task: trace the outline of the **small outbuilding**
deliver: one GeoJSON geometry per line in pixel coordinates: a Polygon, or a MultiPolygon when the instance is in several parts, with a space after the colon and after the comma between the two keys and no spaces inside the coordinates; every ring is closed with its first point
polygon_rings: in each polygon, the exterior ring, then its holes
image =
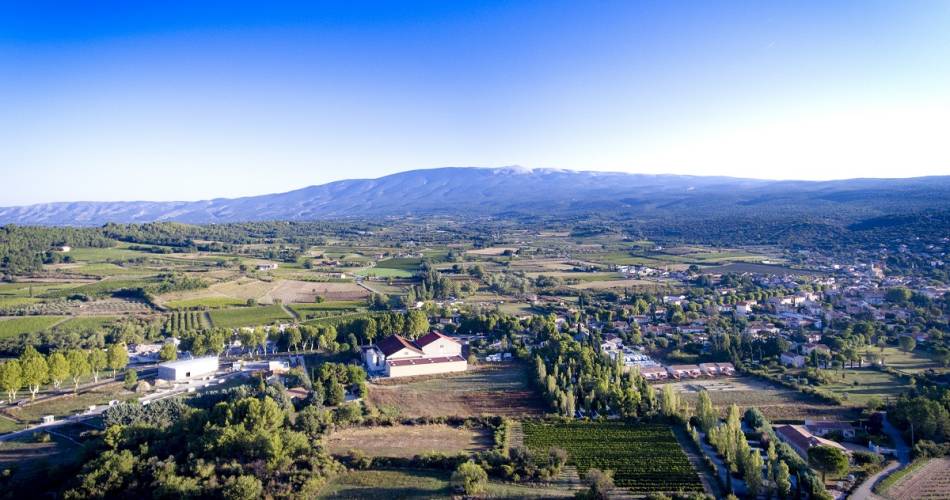
{"type": "Polygon", "coordinates": [[[173,382],[197,378],[214,374],[219,369],[219,361],[217,356],[208,356],[196,358],[167,362],[159,365],[157,379],[173,382]]]}

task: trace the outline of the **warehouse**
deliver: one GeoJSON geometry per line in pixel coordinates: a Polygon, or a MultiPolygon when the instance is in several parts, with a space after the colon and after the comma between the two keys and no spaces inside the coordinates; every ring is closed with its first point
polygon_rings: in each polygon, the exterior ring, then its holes
{"type": "Polygon", "coordinates": [[[161,380],[172,381],[181,381],[211,375],[217,371],[219,366],[218,356],[208,356],[204,357],[174,361],[163,363],[159,365],[157,378],[161,380]]]}

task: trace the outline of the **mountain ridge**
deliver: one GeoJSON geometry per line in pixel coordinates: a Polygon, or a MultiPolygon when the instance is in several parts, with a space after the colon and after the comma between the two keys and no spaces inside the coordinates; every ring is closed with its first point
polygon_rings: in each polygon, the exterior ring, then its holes
{"type": "Polygon", "coordinates": [[[950,175],[900,179],[863,178],[831,181],[774,180],[570,170],[516,167],[493,168],[453,167],[405,171],[373,179],[346,179],[280,193],[191,201],[56,202],[0,208],[0,224],[43,225],[99,225],[110,222],[133,223],[168,221],[195,223],[215,223],[272,220],[313,220],[337,218],[415,215],[460,215],[489,216],[505,213],[542,214],[573,214],[604,210],[646,215],[684,215],[723,211],[753,212],[779,204],[791,213],[852,212],[875,216],[913,208],[950,208],[950,175]]]}

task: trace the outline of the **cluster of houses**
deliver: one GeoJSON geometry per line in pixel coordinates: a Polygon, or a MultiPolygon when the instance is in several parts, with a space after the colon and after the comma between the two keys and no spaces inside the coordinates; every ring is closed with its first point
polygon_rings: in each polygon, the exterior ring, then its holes
{"type": "Polygon", "coordinates": [[[639,368],[641,374],[646,380],[689,379],[697,379],[703,377],[708,377],[731,376],[735,375],[735,369],[732,363],[724,362],[726,363],[708,363],[692,364],[645,366],[639,368]]]}
{"type": "Polygon", "coordinates": [[[636,368],[645,379],[652,380],[676,379],[727,376],[734,376],[735,368],[732,363],[711,363],[672,365],[666,366],[657,362],[647,355],[637,350],[624,346],[621,338],[613,334],[606,334],[600,346],[602,352],[613,359],[619,356],[623,357],[625,368],[630,369],[636,368]]]}

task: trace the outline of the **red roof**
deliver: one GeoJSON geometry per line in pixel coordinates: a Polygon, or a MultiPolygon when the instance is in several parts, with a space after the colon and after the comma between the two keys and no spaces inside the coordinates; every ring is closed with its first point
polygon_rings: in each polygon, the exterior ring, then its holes
{"type": "Polygon", "coordinates": [[[445,339],[456,343],[458,342],[454,339],[444,335],[438,332],[433,331],[420,338],[415,341],[415,343],[419,348],[423,348],[428,345],[439,340],[445,339]]]}
{"type": "Polygon", "coordinates": [[[443,363],[465,361],[465,359],[460,356],[450,356],[446,357],[418,358],[399,359],[393,360],[387,360],[387,364],[390,366],[424,365],[443,363]]]}
{"type": "Polygon", "coordinates": [[[393,335],[383,339],[376,343],[376,347],[387,357],[403,349],[408,349],[418,353],[423,354],[419,347],[418,347],[409,341],[398,335],[393,335]]]}

